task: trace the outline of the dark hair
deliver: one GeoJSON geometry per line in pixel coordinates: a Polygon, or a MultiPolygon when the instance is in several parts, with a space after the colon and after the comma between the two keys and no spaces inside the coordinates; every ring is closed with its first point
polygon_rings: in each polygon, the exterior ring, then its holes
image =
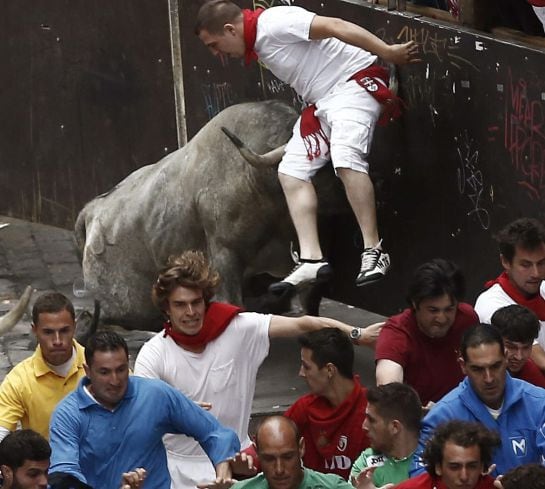
{"type": "Polygon", "coordinates": [[[211,0],[205,2],[200,8],[197,15],[197,19],[195,29],[195,34],[198,36],[203,29],[214,35],[219,35],[223,33],[223,26],[227,23],[233,23],[238,20],[242,14],[242,10],[239,6],[228,0],[211,0]]]}
{"type": "Polygon", "coordinates": [[[503,489],[545,489],[545,468],[543,465],[536,463],[532,463],[519,466],[514,468],[509,471],[502,477],[501,481],[503,489]]]}
{"type": "Polygon", "coordinates": [[[367,401],[374,406],[380,416],[388,421],[399,420],[407,430],[415,433],[419,433],[422,413],[422,405],[419,397],[416,391],[409,385],[398,382],[393,382],[386,384],[369,388],[367,394],[367,401]]]}
{"type": "Polygon", "coordinates": [[[51,449],[48,442],[43,436],[32,430],[28,429],[23,429],[8,434],[0,443],[0,465],[5,465],[16,471],[19,467],[23,466],[26,460],[37,461],[41,461],[48,460],[51,454],[51,449]]]}
{"type": "Polygon", "coordinates": [[[453,420],[438,426],[435,431],[432,437],[428,440],[422,457],[428,472],[433,476],[439,476],[435,471],[436,465],[440,465],[443,460],[443,455],[444,447],[447,442],[466,448],[478,445],[480,450],[480,456],[483,467],[488,468],[492,460],[492,451],[501,444],[499,435],[495,432],[488,429],[480,423],[457,420],[453,420]]]}
{"type": "Polygon", "coordinates": [[[499,309],[491,316],[491,324],[498,329],[502,337],[510,341],[524,343],[532,343],[539,333],[540,325],[539,320],[535,313],[527,308],[517,304],[513,304],[499,309]]]}
{"type": "Polygon", "coordinates": [[[116,351],[119,349],[123,349],[128,357],[129,355],[127,343],[125,341],[119,334],[109,331],[101,331],[90,337],[86,344],[85,353],[85,359],[88,366],[91,366],[94,356],[95,351],[106,352],[116,351]]]}
{"type": "Polygon", "coordinates": [[[421,301],[428,298],[437,298],[447,294],[450,298],[459,301],[463,298],[465,291],[465,280],[459,268],[453,263],[444,259],[436,258],[419,266],[414,272],[408,288],[407,300],[411,306],[418,307],[421,301]]]}
{"type": "Polygon", "coordinates": [[[460,352],[464,361],[468,361],[467,352],[467,348],[474,348],[483,344],[498,344],[502,355],[504,355],[504,345],[502,337],[498,329],[492,325],[486,324],[477,324],[468,328],[464,333],[461,341],[460,352]]]}
{"type": "Polygon", "coordinates": [[[39,315],[42,313],[57,313],[65,310],[69,312],[73,320],[75,320],[75,312],[74,307],[70,300],[64,295],[58,292],[46,292],[38,297],[33,306],[32,313],[32,320],[34,325],[36,325],[39,319],[39,315]]]}
{"type": "Polygon", "coordinates": [[[254,441],[257,450],[259,453],[259,434],[263,427],[269,423],[276,420],[280,423],[284,423],[286,426],[292,430],[296,443],[298,443],[300,439],[300,432],[298,427],[296,423],[292,419],[282,415],[273,415],[265,418],[260,422],[256,430],[254,441]]]}
{"type": "Polygon", "coordinates": [[[163,269],[159,274],[159,276],[152,288],[152,300],[155,305],[163,311],[166,309],[166,302],[172,291],[181,286],[193,289],[201,289],[206,303],[208,303],[214,294],[215,288],[218,284],[220,279],[219,274],[211,268],[207,260],[202,252],[198,251],[189,250],[177,256],[171,256],[168,260],[167,268],[163,269]]]}
{"type": "Polygon", "coordinates": [[[347,335],[337,328],[323,328],[323,329],[306,333],[298,337],[298,342],[302,348],[308,348],[312,353],[312,361],[320,368],[322,368],[331,362],[343,377],[349,379],[353,379],[354,350],[353,346],[347,335]]]}
{"type": "Polygon", "coordinates": [[[498,243],[500,253],[510,264],[513,260],[517,246],[526,250],[533,250],[537,248],[545,242],[545,229],[539,220],[531,218],[520,218],[508,224],[496,234],[495,238],[498,243]]]}

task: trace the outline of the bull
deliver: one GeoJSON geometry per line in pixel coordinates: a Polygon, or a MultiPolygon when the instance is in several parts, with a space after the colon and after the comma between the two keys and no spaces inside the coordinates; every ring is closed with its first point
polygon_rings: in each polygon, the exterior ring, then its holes
{"type": "MultiPolygon", "coordinates": [[[[190,249],[198,249],[205,252],[222,277],[216,296],[220,300],[243,305],[243,290],[252,278],[265,272],[277,278],[285,276],[293,265],[289,255],[290,242],[295,240],[294,230],[273,163],[278,163],[282,153],[278,148],[288,141],[297,113],[286,104],[277,100],[240,104],[227,108],[206,124],[187,145],[155,163],[136,170],[108,192],[87,203],[78,216],[75,227],[76,243],[81,252],[85,286],[101,303],[103,320],[133,329],[159,330],[163,319],[150,301],[150,289],[159,269],[164,267],[169,256],[190,249]],[[242,153],[254,155],[253,164],[248,164],[238,150],[220,129],[224,126],[242,137],[254,152],[242,149],[242,153]]],[[[330,168],[318,173],[315,179],[321,209],[329,215],[349,212],[344,193],[330,168]]]]}

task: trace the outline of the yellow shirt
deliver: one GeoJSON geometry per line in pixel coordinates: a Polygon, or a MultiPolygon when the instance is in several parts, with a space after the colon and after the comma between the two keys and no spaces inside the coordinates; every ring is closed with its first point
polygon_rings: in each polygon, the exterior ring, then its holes
{"type": "Polygon", "coordinates": [[[66,377],[62,377],[53,372],[43,358],[40,346],[39,345],[33,355],[16,365],[8,374],[0,386],[0,426],[12,431],[16,429],[17,423],[21,422],[23,428],[29,428],[49,439],[49,423],[51,415],[55,407],[64,397],[75,389],[80,378],[84,376],[84,348],[74,340],[74,345],[76,349],[76,357],[66,377]]]}

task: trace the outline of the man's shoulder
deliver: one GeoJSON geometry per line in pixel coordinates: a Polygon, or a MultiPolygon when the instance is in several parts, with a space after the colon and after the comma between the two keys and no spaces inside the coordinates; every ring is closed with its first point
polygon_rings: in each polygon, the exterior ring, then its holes
{"type": "Polygon", "coordinates": [[[302,396],[297,399],[286,411],[284,415],[288,417],[299,418],[300,415],[306,418],[308,411],[308,406],[315,404],[318,399],[319,401],[319,396],[310,393],[302,396]]]}
{"type": "Polygon", "coordinates": [[[529,358],[525,363],[522,368],[515,377],[525,381],[542,388],[545,388],[545,376],[536,364],[529,358]]]}
{"type": "Polygon", "coordinates": [[[38,352],[36,350],[33,354],[15,365],[5,377],[3,383],[7,383],[16,382],[22,378],[35,377],[34,366],[34,361],[38,352]]]}
{"type": "Polygon", "coordinates": [[[396,489],[408,489],[429,488],[433,487],[432,484],[433,480],[427,471],[423,473],[410,479],[408,479],[395,486],[396,489]]]}
{"type": "Polygon", "coordinates": [[[249,479],[244,480],[236,482],[232,487],[234,489],[264,489],[268,488],[268,484],[266,480],[264,475],[261,473],[249,479]]]}
{"type": "Polygon", "coordinates": [[[304,468],[305,474],[302,482],[299,487],[299,489],[324,489],[334,487],[341,488],[353,489],[353,486],[337,474],[319,472],[308,468],[304,468]]]}
{"type": "Polygon", "coordinates": [[[424,418],[424,420],[430,420],[439,421],[443,419],[450,419],[455,414],[461,418],[459,419],[468,419],[467,417],[471,418],[471,412],[468,406],[468,389],[472,389],[466,379],[442,397],[433,407],[424,418]]]}
{"type": "Polygon", "coordinates": [[[511,377],[509,382],[510,386],[509,392],[517,399],[520,399],[523,403],[538,406],[543,410],[545,410],[545,405],[543,402],[545,395],[543,388],[521,379],[511,377]]]}
{"type": "Polygon", "coordinates": [[[416,321],[414,313],[409,307],[400,313],[392,316],[387,319],[380,334],[393,335],[400,337],[410,337],[416,325],[416,321]]]}
{"type": "Polygon", "coordinates": [[[455,321],[456,323],[468,321],[474,321],[478,320],[477,314],[473,306],[467,303],[460,302],[457,308],[457,313],[455,321]]]}
{"type": "Polygon", "coordinates": [[[370,447],[367,448],[361,453],[360,458],[362,458],[366,467],[376,467],[384,465],[384,464],[388,457],[382,453],[377,451],[370,447]]]}
{"type": "Polygon", "coordinates": [[[477,298],[474,307],[481,321],[488,323],[492,314],[498,309],[503,306],[513,304],[514,302],[506,293],[499,284],[495,284],[482,292],[477,298]]]}

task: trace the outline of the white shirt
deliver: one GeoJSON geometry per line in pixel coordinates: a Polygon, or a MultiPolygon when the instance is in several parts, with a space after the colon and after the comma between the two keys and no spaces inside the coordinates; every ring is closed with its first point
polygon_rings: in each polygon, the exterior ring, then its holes
{"type": "MultiPolygon", "coordinates": [[[[212,406],[210,411],[222,424],[235,430],[240,439],[242,448],[249,447],[248,427],[256,380],[257,371],[269,351],[269,327],[271,316],[257,313],[239,313],[231,322],[225,331],[217,338],[209,343],[202,353],[193,353],[177,345],[171,337],[164,337],[164,333],[160,332],[142,346],[135,363],[135,375],[161,379],[179,390],[194,401],[210,402],[212,406]]],[[[188,488],[194,489],[196,483],[215,479],[215,471],[207,456],[196,441],[183,435],[165,435],[164,439],[172,481],[172,487],[177,489],[188,488]]]]}
{"type": "MultiPolygon", "coordinates": [[[[481,322],[487,324],[491,324],[491,316],[499,309],[506,306],[516,304],[516,303],[503,289],[499,284],[494,284],[494,285],[479,295],[475,304],[475,310],[477,313],[481,322]]],[[[545,321],[540,321],[540,329],[537,340],[537,342],[545,351],[545,321]]],[[[542,281],[540,288],[540,295],[545,298],[545,281],[542,281]]]]}
{"type": "Polygon", "coordinates": [[[256,41],[254,48],[261,62],[278,78],[291,86],[306,102],[314,103],[329,93],[337,83],[347,81],[354,73],[373,64],[377,57],[366,51],[333,38],[314,40],[309,40],[310,26],[316,14],[299,7],[278,6],[267,9],[258,17],[256,41]]]}

